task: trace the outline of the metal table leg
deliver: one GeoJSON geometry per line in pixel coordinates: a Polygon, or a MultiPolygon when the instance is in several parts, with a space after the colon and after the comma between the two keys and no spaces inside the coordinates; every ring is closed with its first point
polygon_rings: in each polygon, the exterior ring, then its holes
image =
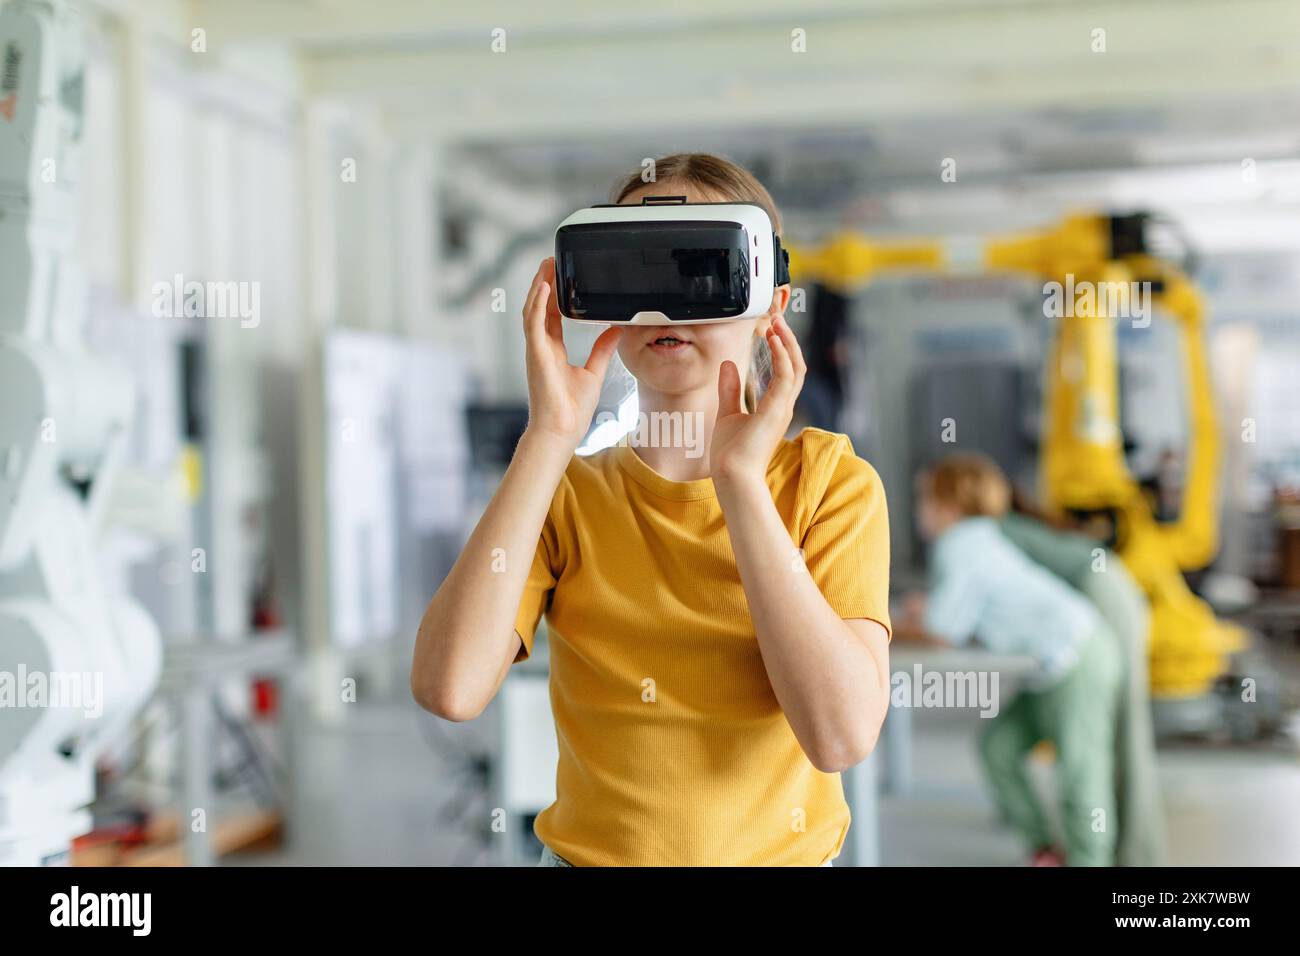
{"type": "Polygon", "coordinates": [[[182,803],[180,824],[183,828],[185,857],[189,866],[212,866],[213,855],[208,829],[216,823],[215,809],[211,799],[212,766],[210,761],[212,708],[208,690],[201,687],[187,692],[181,700],[181,714],[183,749],[183,776],[181,792],[182,803]],[[203,810],[203,828],[197,830],[194,810],[203,810]]]}
{"type": "Polygon", "coordinates": [[[852,817],[852,824],[840,857],[841,865],[871,867],[878,866],[880,862],[879,831],[879,804],[877,791],[878,759],[875,750],[868,758],[842,774],[842,780],[852,817]]]}
{"type": "Polygon", "coordinates": [[[913,752],[912,745],[913,717],[911,707],[891,707],[884,723],[883,732],[886,766],[885,792],[896,795],[910,792],[913,782],[913,752]]]}

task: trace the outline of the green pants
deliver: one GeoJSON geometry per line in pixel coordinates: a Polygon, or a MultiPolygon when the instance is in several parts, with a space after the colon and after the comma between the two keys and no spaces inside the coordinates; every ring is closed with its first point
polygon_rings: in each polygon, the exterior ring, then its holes
{"type": "Polygon", "coordinates": [[[1117,758],[1118,814],[1117,863],[1122,866],[1158,866],[1166,864],[1165,824],[1157,770],[1155,737],[1152,724],[1147,657],[1149,614],[1147,600],[1130,576],[1114,565],[1107,573],[1088,573],[1078,584],[1079,589],[1092,600],[1116,639],[1121,659],[1122,679],[1117,718],[1117,758]]]}
{"type": "Polygon", "coordinates": [[[1051,828],[1027,772],[1026,756],[1040,740],[1051,740],[1057,752],[1057,768],[1066,861],[1071,866],[1113,866],[1117,835],[1115,771],[1115,723],[1122,673],[1116,638],[1104,627],[1090,637],[1074,667],[1060,682],[1045,691],[1023,691],[988,724],[980,739],[981,758],[1000,810],[1033,850],[1054,845],[1051,828]]]}

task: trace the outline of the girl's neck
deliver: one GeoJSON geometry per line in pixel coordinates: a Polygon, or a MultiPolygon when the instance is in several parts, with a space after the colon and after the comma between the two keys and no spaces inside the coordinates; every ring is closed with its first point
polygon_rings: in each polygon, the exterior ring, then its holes
{"type": "Polygon", "coordinates": [[[638,390],[639,413],[636,428],[628,437],[628,443],[639,457],[657,473],[673,481],[690,481],[709,477],[709,450],[717,412],[717,389],[681,394],[663,394],[639,385],[638,390]]]}

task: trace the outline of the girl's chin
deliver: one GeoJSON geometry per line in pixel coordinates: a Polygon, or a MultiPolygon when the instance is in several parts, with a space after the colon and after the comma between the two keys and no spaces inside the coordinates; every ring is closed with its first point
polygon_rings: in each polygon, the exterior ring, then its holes
{"type": "Polygon", "coordinates": [[[633,372],[634,376],[642,388],[667,396],[687,395],[701,390],[707,387],[716,389],[716,382],[705,382],[699,374],[689,375],[683,374],[675,375],[655,374],[639,375],[633,372]]]}

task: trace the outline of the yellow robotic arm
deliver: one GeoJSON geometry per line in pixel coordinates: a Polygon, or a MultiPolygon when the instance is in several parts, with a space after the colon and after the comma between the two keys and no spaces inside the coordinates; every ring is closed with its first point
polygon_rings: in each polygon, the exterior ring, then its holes
{"type": "Polygon", "coordinates": [[[1111,513],[1117,551],[1151,601],[1150,675],[1153,693],[1164,698],[1202,695],[1227,668],[1227,655],[1244,644],[1241,630],[1217,620],[1209,606],[1189,590],[1182,572],[1202,568],[1211,561],[1218,548],[1218,485],[1220,442],[1205,345],[1204,308],[1200,292],[1180,268],[1149,253],[1142,235],[1143,217],[1075,216],[1048,233],[990,243],[985,261],[990,268],[1013,269],[1092,291],[1067,303],[1049,359],[1041,470],[1046,504],[1062,511],[1111,513]],[[1138,317],[1116,314],[1115,303],[1134,302],[1130,289],[1149,289],[1151,304],[1174,322],[1179,332],[1189,426],[1187,468],[1179,517],[1170,524],[1157,523],[1151,504],[1126,464],[1119,424],[1116,322],[1138,317]],[[1125,290],[1125,295],[1103,294],[1101,290],[1125,290]]]}
{"type": "MultiPolygon", "coordinates": [[[[1216,553],[1219,438],[1204,343],[1204,307],[1197,288],[1180,269],[1148,252],[1142,216],[1116,217],[1084,214],[1071,216],[1045,232],[989,239],[981,244],[980,267],[986,271],[1007,271],[1030,275],[1048,284],[1044,292],[1060,293],[1061,317],[1048,361],[1040,468],[1046,504],[1060,511],[1106,513],[1112,516],[1116,549],[1152,603],[1151,674],[1153,693],[1168,697],[1201,695],[1227,667],[1227,654],[1242,645],[1241,631],[1216,619],[1208,605],[1190,591],[1181,572],[1205,566],[1216,553]],[[1133,299],[1099,294],[1096,290],[1133,289],[1132,283],[1149,283],[1150,301],[1175,321],[1183,348],[1190,451],[1180,516],[1172,524],[1158,524],[1150,503],[1126,464],[1120,427],[1116,305],[1133,299]]],[[[797,281],[817,280],[842,291],[859,287],[885,271],[947,271],[951,266],[942,240],[880,242],[844,233],[816,250],[791,249],[791,272],[797,281]]]]}
{"type": "Polygon", "coordinates": [[[791,248],[789,268],[792,276],[819,281],[828,286],[839,289],[852,289],[866,284],[878,273],[884,271],[936,271],[944,267],[945,257],[942,243],[930,240],[905,241],[896,243],[875,242],[856,234],[845,232],[834,237],[827,243],[814,249],[791,248]]]}

